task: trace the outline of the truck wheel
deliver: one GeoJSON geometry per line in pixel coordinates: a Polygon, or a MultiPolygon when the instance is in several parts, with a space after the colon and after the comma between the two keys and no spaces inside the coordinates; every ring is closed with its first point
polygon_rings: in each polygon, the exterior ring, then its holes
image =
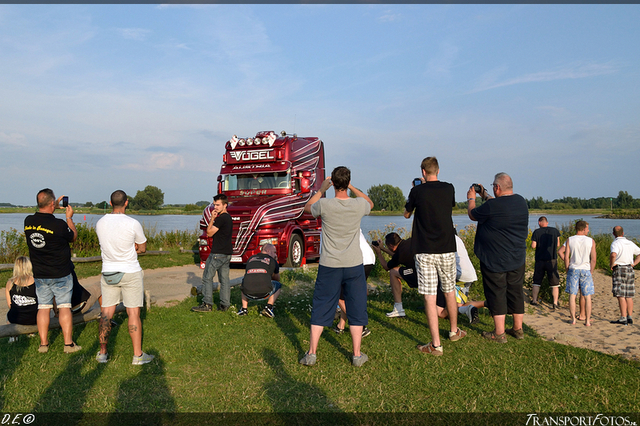
{"type": "Polygon", "coordinates": [[[289,248],[287,260],[285,267],[298,267],[301,265],[304,254],[304,247],[302,239],[298,234],[292,234],[289,244],[289,248]]]}

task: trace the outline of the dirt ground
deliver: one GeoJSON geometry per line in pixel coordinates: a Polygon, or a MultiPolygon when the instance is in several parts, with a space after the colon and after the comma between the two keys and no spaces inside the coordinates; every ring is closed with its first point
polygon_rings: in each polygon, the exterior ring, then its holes
{"type": "MultiPolygon", "coordinates": [[[[571,325],[568,302],[562,303],[560,310],[552,311],[550,303],[543,303],[537,306],[532,306],[526,303],[524,323],[546,339],[554,342],[595,350],[609,354],[618,354],[630,359],[640,361],[640,327],[637,323],[625,326],[610,323],[610,321],[618,319],[620,314],[618,303],[611,293],[611,277],[606,275],[601,271],[595,270],[594,278],[595,293],[592,297],[592,313],[591,320],[592,326],[588,327],[584,325],[584,321],[577,321],[575,325],[571,325]]],[[[635,271],[636,283],[640,282],[640,271],[635,271]]],[[[634,313],[634,320],[640,320],[639,316],[634,313]]],[[[565,291],[561,287],[561,292],[565,291]]]]}

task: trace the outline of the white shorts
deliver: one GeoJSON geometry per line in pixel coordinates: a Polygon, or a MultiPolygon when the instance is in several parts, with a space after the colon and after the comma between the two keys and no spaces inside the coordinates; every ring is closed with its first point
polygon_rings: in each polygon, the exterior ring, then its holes
{"type": "Polygon", "coordinates": [[[131,273],[125,273],[122,279],[118,284],[112,285],[107,284],[101,274],[102,307],[108,307],[118,305],[121,301],[126,308],[131,308],[142,307],[144,303],[143,271],[131,273]]]}
{"type": "Polygon", "coordinates": [[[418,293],[425,295],[436,295],[438,282],[440,278],[441,287],[442,293],[449,293],[455,289],[456,277],[456,267],[455,252],[450,253],[436,254],[429,254],[423,253],[415,255],[415,260],[418,279],[418,293]]]}

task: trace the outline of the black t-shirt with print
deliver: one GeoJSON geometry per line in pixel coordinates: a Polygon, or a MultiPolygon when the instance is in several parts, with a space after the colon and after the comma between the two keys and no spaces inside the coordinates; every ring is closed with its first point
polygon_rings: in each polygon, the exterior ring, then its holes
{"type": "Polygon", "coordinates": [[[65,221],[57,218],[53,214],[37,212],[33,215],[27,216],[24,222],[24,230],[30,257],[33,267],[34,278],[43,278],[48,279],[65,277],[71,273],[71,252],[69,243],[73,241],[74,234],[65,221]]]}

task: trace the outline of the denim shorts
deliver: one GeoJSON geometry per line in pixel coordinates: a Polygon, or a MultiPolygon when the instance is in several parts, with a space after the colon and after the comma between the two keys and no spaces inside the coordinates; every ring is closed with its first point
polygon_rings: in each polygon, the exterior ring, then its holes
{"type": "Polygon", "coordinates": [[[60,278],[35,278],[36,292],[38,299],[38,309],[51,309],[53,306],[53,300],[55,296],[57,308],[72,308],[71,303],[73,284],[73,279],[71,274],[60,278]]]}
{"type": "Polygon", "coordinates": [[[583,296],[593,295],[595,292],[592,276],[590,270],[570,269],[567,272],[565,292],[576,296],[579,288],[583,296]]]}

